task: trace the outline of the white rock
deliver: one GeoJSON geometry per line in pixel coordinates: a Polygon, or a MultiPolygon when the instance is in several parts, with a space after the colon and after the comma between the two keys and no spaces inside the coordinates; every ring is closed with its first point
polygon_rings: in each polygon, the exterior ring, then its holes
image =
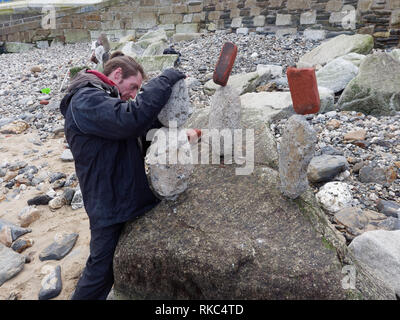
{"type": "Polygon", "coordinates": [[[322,187],[316,195],[317,200],[320,202],[324,209],[331,213],[334,213],[346,207],[350,207],[352,203],[353,198],[350,189],[349,185],[343,182],[328,182],[322,187]]]}
{"type": "Polygon", "coordinates": [[[258,64],[256,70],[257,71],[265,70],[265,71],[269,72],[272,78],[277,78],[282,76],[283,68],[282,66],[276,65],[270,65],[258,64]]]}

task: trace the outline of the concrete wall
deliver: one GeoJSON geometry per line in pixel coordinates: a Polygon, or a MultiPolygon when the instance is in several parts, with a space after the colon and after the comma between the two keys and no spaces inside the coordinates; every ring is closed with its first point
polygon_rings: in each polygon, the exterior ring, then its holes
{"type": "Polygon", "coordinates": [[[0,41],[33,42],[40,40],[48,40],[57,39],[68,42],[85,41],[95,38],[101,31],[105,31],[112,38],[117,39],[129,33],[134,33],[138,36],[157,26],[165,28],[169,34],[187,32],[211,32],[221,29],[227,29],[233,32],[246,32],[273,33],[279,36],[296,32],[302,32],[311,38],[320,39],[334,36],[340,33],[368,33],[374,36],[377,47],[387,47],[400,46],[400,0],[206,0],[202,1],[192,0],[144,0],[122,1],[111,0],[99,4],[63,11],[57,11],[57,17],[56,30],[42,30],[40,21],[32,22],[0,29],[0,41]]]}

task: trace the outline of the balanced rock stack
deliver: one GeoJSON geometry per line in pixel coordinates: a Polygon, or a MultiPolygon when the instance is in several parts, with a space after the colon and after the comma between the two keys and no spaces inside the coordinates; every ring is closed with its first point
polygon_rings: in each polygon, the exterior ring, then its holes
{"type": "Polygon", "coordinates": [[[188,180],[193,169],[193,164],[190,144],[185,131],[182,127],[190,116],[192,112],[188,90],[184,80],[180,80],[174,86],[169,100],[158,116],[158,120],[165,126],[155,132],[152,143],[146,156],[146,163],[148,167],[150,184],[154,192],[161,198],[172,199],[187,189],[188,185],[188,180]]]}
{"type": "Polygon", "coordinates": [[[241,129],[241,102],[238,90],[227,84],[237,53],[237,46],[230,42],[226,42],[221,51],[219,59],[214,70],[213,79],[214,83],[220,85],[215,92],[211,99],[211,106],[209,116],[209,121],[208,126],[210,135],[218,134],[217,137],[212,136],[212,140],[215,141],[215,138],[219,138],[219,147],[217,146],[212,148],[212,153],[218,156],[228,155],[232,155],[232,150],[234,142],[233,135],[233,129],[241,129]],[[232,144],[228,142],[232,140],[232,144]]]}

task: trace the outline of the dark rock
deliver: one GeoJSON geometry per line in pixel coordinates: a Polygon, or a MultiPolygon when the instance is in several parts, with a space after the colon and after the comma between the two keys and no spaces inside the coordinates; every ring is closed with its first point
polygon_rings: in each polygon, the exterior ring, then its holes
{"type": "Polygon", "coordinates": [[[382,213],[389,217],[399,218],[400,220],[400,204],[396,203],[398,202],[385,200],[380,199],[377,204],[377,210],[382,213]]]}
{"type": "Polygon", "coordinates": [[[343,156],[343,152],[339,150],[338,150],[333,147],[329,145],[320,149],[321,154],[332,155],[338,155],[343,156]]]}
{"type": "Polygon", "coordinates": [[[385,169],[377,167],[374,167],[370,165],[369,165],[362,167],[359,172],[359,180],[363,183],[375,183],[384,184],[386,181],[386,174],[385,169]]]}
{"type": "Polygon", "coordinates": [[[66,256],[72,249],[78,237],[78,233],[70,233],[72,234],[67,234],[60,236],[57,240],[47,247],[40,253],[39,258],[41,261],[50,260],[59,260],[66,256]]]}
{"type": "Polygon", "coordinates": [[[307,174],[308,180],[313,183],[316,183],[330,181],[337,175],[341,172],[347,169],[349,165],[345,157],[341,156],[329,155],[324,154],[313,158],[312,159],[308,167],[307,174]]]}
{"type": "Polygon", "coordinates": [[[67,205],[71,205],[71,203],[75,193],[75,190],[71,188],[67,188],[64,190],[63,197],[65,198],[66,202],[67,205]]]}
{"type": "Polygon", "coordinates": [[[60,294],[62,289],[61,268],[60,266],[46,266],[44,267],[48,267],[46,271],[48,272],[46,276],[43,278],[42,282],[42,286],[39,292],[39,297],[38,295],[39,300],[47,300],[56,297],[60,294]]]}
{"type": "Polygon", "coordinates": [[[27,204],[30,205],[46,205],[50,202],[49,201],[53,199],[53,198],[47,195],[39,195],[41,196],[37,196],[27,201],[27,204]]]}
{"type": "Polygon", "coordinates": [[[54,173],[50,175],[49,180],[49,181],[51,184],[60,179],[66,178],[66,174],[65,173],[57,172],[58,173],[54,173]]]}
{"type": "MultiPolygon", "coordinates": [[[[156,208],[137,219],[127,224],[120,238],[114,257],[114,295],[135,299],[346,299],[346,293],[340,284],[343,277],[341,264],[338,255],[351,261],[344,239],[340,240],[337,230],[332,227],[309,189],[296,200],[289,200],[279,191],[279,175],[277,171],[257,165],[251,175],[235,175],[235,166],[197,165],[191,179],[191,187],[173,201],[163,201],[156,208]]],[[[356,297],[370,299],[374,298],[394,299],[394,294],[382,282],[357,264],[357,288],[354,293],[356,297]]]]}

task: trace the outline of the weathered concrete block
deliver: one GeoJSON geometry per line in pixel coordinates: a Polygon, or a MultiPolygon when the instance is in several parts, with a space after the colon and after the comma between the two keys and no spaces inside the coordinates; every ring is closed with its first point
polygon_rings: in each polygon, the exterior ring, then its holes
{"type": "Polygon", "coordinates": [[[315,10],[311,11],[305,12],[300,15],[300,24],[315,24],[316,22],[317,15],[315,10]]]}
{"type": "Polygon", "coordinates": [[[161,24],[177,24],[182,23],[183,19],[183,15],[179,14],[163,14],[159,16],[159,20],[161,24]]]}
{"type": "Polygon", "coordinates": [[[256,27],[263,27],[265,24],[266,17],[262,15],[254,17],[253,21],[253,25],[256,27]]]}
{"type": "Polygon", "coordinates": [[[276,20],[275,24],[278,26],[280,26],[291,25],[292,21],[292,15],[288,14],[277,14],[276,16],[276,20]]]}
{"type": "Polygon", "coordinates": [[[199,25],[196,23],[192,23],[188,24],[180,24],[176,25],[176,33],[197,33],[199,28],[199,25]]]}
{"type": "Polygon", "coordinates": [[[149,12],[145,12],[143,13],[136,13],[132,15],[132,28],[145,29],[149,29],[155,27],[157,24],[157,19],[155,13],[149,12]]]}
{"type": "Polygon", "coordinates": [[[242,17],[238,17],[233,19],[232,18],[231,27],[232,28],[240,28],[242,25],[242,17]]]}
{"type": "Polygon", "coordinates": [[[301,9],[303,10],[310,9],[311,7],[311,0],[288,0],[287,3],[287,9],[290,10],[297,10],[301,9]]]}

